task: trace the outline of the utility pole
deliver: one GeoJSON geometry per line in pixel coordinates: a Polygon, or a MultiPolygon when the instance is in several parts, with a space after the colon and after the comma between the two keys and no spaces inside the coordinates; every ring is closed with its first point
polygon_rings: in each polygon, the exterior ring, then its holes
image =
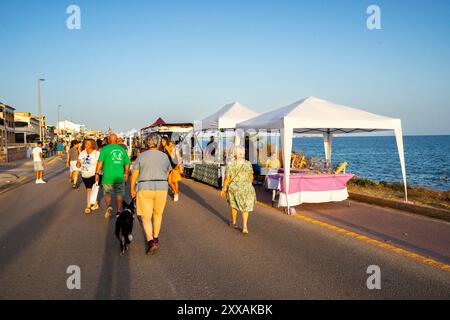
{"type": "MultiPolygon", "coordinates": [[[[38,93],[38,115],[41,116],[42,116],[42,107],[41,100],[40,83],[41,81],[45,81],[45,79],[43,78],[39,78],[37,79],[38,93]]],[[[43,132],[42,125],[42,119],[40,116],[39,121],[39,129],[40,141],[42,141],[43,132]]]]}
{"type": "Polygon", "coordinates": [[[60,141],[60,111],[62,107],[61,105],[58,105],[57,110],[57,143],[61,142],[60,141]]]}

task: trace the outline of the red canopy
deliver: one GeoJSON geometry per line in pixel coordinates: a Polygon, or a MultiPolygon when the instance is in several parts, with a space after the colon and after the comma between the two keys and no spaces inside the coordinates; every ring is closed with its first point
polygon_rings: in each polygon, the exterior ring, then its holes
{"type": "Polygon", "coordinates": [[[167,124],[166,123],[160,116],[154,123],[149,126],[150,127],[154,127],[159,126],[167,124]]]}

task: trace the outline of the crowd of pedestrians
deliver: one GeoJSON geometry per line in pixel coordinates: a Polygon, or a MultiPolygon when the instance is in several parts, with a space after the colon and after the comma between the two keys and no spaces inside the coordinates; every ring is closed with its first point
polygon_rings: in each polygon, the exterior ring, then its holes
{"type": "MultiPolygon", "coordinates": [[[[104,216],[107,220],[112,216],[115,207],[117,218],[123,210],[123,202],[126,197],[133,199],[136,209],[136,213],[140,217],[147,241],[146,254],[152,254],[159,248],[159,236],[162,226],[164,211],[169,193],[171,189],[174,203],[179,201],[179,183],[182,179],[183,171],[181,149],[168,137],[162,137],[158,134],[151,134],[147,139],[145,148],[132,147],[130,153],[128,148],[116,134],[111,134],[102,140],[85,139],[81,142],[76,140],[71,141],[69,146],[60,142],[55,145],[58,158],[62,160],[64,149],[66,154],[66,165],[69,169],[69,177],[70,185],[76,190],[79,186],[79,174],[86,190],[85,207],[84,211],[87,215],[100,208],[100,196],[107,207],[104,216]],[[115,198],[115,206],[112,205],[115,198]]],[[[253,211],[256,200],[256,195],[253,185],[253,171],[252,164],[245,159],[245,150],[241,147],[233,147],[233,159],[227,163],[223,186],[221,194],[227,201],[231,208],[231,217],[229,225],[233,228],[237,228],[237,218],[238,212],[242,212],[243,234],[248,234],[248,221],[249,213],[253,211]]],[[[44,159],[41,142],[32,152],[36,174],[36,184],[43,184],[44,159]]]]}

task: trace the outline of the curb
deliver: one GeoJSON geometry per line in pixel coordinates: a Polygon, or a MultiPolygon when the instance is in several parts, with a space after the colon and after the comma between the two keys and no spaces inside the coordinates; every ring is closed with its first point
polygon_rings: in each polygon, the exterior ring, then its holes
{"type": "MultiPolygon", "coordinates": [[[[21,176],[15,181],[2,187],[0,187],[0,195],[2,195],[12,190],[33,180],[34,174],[35,173],[31,174],[25,174],[21,176]]],[[[57,158],[57,156],[53,156],[53,158],[49,159],[46,164],[47,165],[52,164],[57,158]]]]}
{"type": "Polygon", "coordinates": [[[296,213],[292,215],[294,218],[302,220],[319,226],[327,229],[334,232],[341,234],[347,237],[353,238],[366,243],[392,252],[400,255],[404,257],[409,258],[418,262],[431,266],[444,271],[450,272],[450,265],[422,255],[416,253],[402,248],[400,246],[384,243],[381,241],[369,237],[356,232],[350,231],[344,228],[341,228],[319,220],[307,217],[303,215],[296,213]]]}
{"type": "Polygon", "coordinates": [[[7,192],[12,190],[26,183],[27,181],[25,180],[29,180],[30,176],[31,175],[23,175],[13,182],[5,185],[2,187],[0,187],[0,195],[2,195],[7,192]]]}
{"type": "Polygon", "coordinates": [[[445,221],[450,222],[450,212],[446,210],[442,209],[428,207],[400,202],[393,200],[377,198],[375,197],[349,192],[349,199],[359,202],[365,203],[373,205],[395,209],[410,213],[417,215],[424,216],[445,221]]]}

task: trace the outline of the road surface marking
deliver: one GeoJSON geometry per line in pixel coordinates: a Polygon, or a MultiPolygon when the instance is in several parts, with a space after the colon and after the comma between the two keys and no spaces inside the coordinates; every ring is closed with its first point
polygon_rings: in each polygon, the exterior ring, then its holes
{"type": "Polygon", "coordinates": [[[450,265],[423,256],[415,253],[378,240],[373,239],[368,237],[333,225],[314,219],[296,213],[292,215],[293,217],[331,230],[349,237],[357,239],[378,247],[382,248],[412,259],[431,266],[450,272],[450,265]]]}
{"type": "MultiPolygon", "coordinates": [[[[393,252],[420,262],[437,268],[443,270],[450,272],[450,265],[423,256],[415,253],[390,244],[385,243],[381,241],[374,239],[368,237],[324,222],[295,213],[291,215],[295,218],[320,226],[352,238],[360,240],[370,244],[393,252]]],[[[272,209],[277,209],[269,205],[259,201],[257,201],[257,204],[264,207],[272,209]]]]}

